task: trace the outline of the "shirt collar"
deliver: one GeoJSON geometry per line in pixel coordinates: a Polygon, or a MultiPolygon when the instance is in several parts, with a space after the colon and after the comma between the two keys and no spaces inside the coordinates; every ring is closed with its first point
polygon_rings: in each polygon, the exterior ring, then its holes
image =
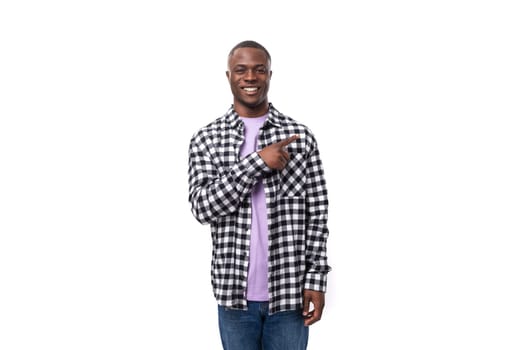
{"type": "MultiPolygon", "coordinates": [[[[268,125],[270,124],[277,127],[281,127],[284,121],[284,117],[270,102],[269,106],[269,110],[268,117],[264,125],[268,125]]],[[[233,105],[231,105],[226,114],[226,119],[229,124],[234,128],[239,128],[243,125],[241,119],[240,121],[239,115],[235,111],[233,105]]]]}

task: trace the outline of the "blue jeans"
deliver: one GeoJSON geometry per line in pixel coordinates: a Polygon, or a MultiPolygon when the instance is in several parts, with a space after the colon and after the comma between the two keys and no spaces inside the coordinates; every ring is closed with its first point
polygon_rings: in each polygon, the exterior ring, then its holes
{"type": "Polygon", "coordinates": [[[224,350],[305,350],[307,346],[308,336],[308,327],[304,327],[304,320],[302,316],[302,310],[278,312],[272,315],[268,315],[268,302],[254,302],[248,301],[248,310],[240,310],[228,308],[219,305],[218,310],[220,334],[224,350]]]}

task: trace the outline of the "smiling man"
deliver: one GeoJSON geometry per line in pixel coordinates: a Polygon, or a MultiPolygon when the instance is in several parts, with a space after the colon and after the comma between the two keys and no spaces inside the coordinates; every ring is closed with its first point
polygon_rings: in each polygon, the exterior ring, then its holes
{"type": "Polygon", "coordinates": [[[233,104],[226,114],[200,129],[191,138],[189,150],[189,199],[193,215],[201,223],[210,225],[213,243],[211,276],[214,295],[217,299],[220,336],[225,350],[302,350],[307,348],[309,326],[321,319],[329,267],[326,255],[328,200],[322,164],[314,135],[306,126],[279,112],[268,100],[271,75],[271,56],[263,46],[253,41],[242,41],[229,52],[227,76],[233,96],[233,104]]]}
{"type": "Polygon", "coordinates": [[[234,109],[240,116],[249,117],[260,117],[265,115],[268,111],[268,94],[271,76],[271,60],[269,54],[264,48],[251,47],[235,47],[231,52],[228,59],[228,70],[226,74],[229,80],[234,100],[234,109]]]}

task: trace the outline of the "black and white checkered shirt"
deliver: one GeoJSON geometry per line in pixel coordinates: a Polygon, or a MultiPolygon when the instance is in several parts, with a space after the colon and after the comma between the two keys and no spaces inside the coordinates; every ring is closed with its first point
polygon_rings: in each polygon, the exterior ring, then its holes
{"type": "Polygon", "coordinates": [[[311,131],[305,126],[282,114],[270,105],[269,116],[260,130],[258,138],[258,150],[296,134],[301,137],[286,147],[291,159],[282,171],[270,170],[256,151],[240,160],[239,153],[243,138],[244,125],[232,106],[225,115],[197,131],[191,139],[189,150],[189,198],[193,215],[201,224],[210,224],[213,244],[211,276],[214,294],[219,304],[227,307],[247,309],[246,295],[250,246],[251,212],[251,192],[258,179],[263,178],[266,199],[268,222],[268,273],[270,313],[302,308],[302,289],[308,289],[325,292],[326,288],[327,274],[330,270],[326,254],[328,201],[323,169],[316,141],[311,131]]]}

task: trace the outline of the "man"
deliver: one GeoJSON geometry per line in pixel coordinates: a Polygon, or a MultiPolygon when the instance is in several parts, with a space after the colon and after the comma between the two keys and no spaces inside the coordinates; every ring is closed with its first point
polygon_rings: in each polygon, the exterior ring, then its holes
{"type": "Polygon", "coordinates": [[[226,114],[199,130],[191,139],[189,150],[189,198],[193,215],[201,224],[210,224],[213,244],[212,263],[212,287],[218,303],[219,327],[224,350],[280,350],[307,349],[308,327],[320,319],[323,312],[327,278],[329,270],[326,254],[328,200],[322,165],[315,138],[307,127],[280,113],[268,100],[269,83],[272,75],[270,54],[262,45],[253,41],[245,41],[236,45],[229,53],[227,75],[233,96],[233,104],[226,114]]]}

